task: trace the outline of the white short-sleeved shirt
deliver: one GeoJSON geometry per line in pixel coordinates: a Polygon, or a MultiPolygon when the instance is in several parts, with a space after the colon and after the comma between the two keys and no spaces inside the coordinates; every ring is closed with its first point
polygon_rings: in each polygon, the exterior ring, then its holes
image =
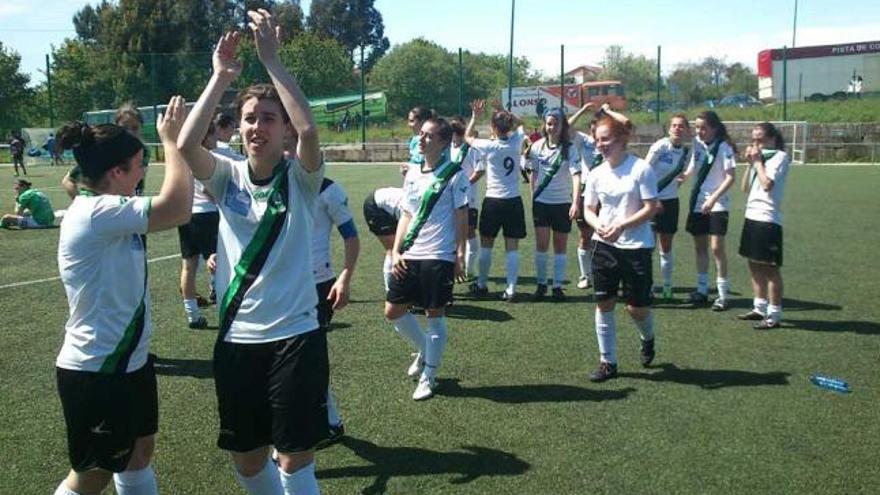
{"type": "Polygon", "coordinates": [[[147,288],[146,255],[142,237],[148,230],[150,197],[125,197],[113,195],[90,195],[81,194],[74,199],[61,223],[58,250],[59,271],[69,304],[69,317],[65,326],[64,340],[56,361],[58,368],[95,372],[134,372],[146,363],[152,330],[149,292],[147,288]],[[134,324],[129,328],[142,301],[144,305],[143,328],[138,330],[134,324]]]}
{"type": "MultiPolygon", "coordinates": [[[[470,184],[467,197],[469,208],[477,208],[477,183],[470,183],[469,178],[475,172],[485,170],[485,165],[484,160],[480,152],[476,148],[471,147],[461,164],[462,168],[462,172],[468,180],[470,184]]],[[[459,153],[460,147],[456,147],[453,145],[450,146],[450,159],[457,159],[459,153]]]]}
{"type": "MultiPolygon", "coordinates": [[[[643,200],[657,199],[656,187],[657,181],[655,174],[647,162],[632,155],[628,155],[621,164],[613,168],[606,161],[593,170],[587,178],[584,194],[585,207],[596,207],[600,202],[599,221],[602,225],[610,225],[624,220],[639,211],[643,206],[643,200]]],[[[654,248],[654,235],[648,221],[637,226],[624,230],[618,239],[611,245],[623,249],[654,248]]],[[[593,239],[608,244],[595,233],[593,239]]]]}
{"type": "MultiPolygon", "coordinates": [[[[546,204],[562,204],[571,203],[573,182],[571,177],[581,174],[581,161],[575,145],[571,145],[568,150],[569,156],[563,159],[558,170],[546,187],[534,201],[546,204]]],[[[526,169],[537,172],[536,190],[550,172],[552,165],[561,149],[557,147],[551,148],[544,137],[531,145],[525,157],[526,169]]]]}
{"type": "MultiPolygon", "coordinates": [[[[265,343],[304,333],[318,328],[316,308],[317,299],[312,268],[311,240],[316,202],[324,173],[323,163],[319,170],[310,173],[303,169],[298,160],[290,159],[287,163],[289,189],[286,221],[260,272],[244,297],[236,316],[224,338],[225,342],[242,343],[265,343]]],[[[215,279],[217,294],[224,295],[233,278],[235,267],[254,235],[265,212],[271,184],[257,185],[251,179],[247,160],[235,161],[215,154],[215,167],[212,177],[203,181],[207,189],[217,200],[220,216],[218,231],[217,268],[215,279]]]]}
{"type": "MultiPolygon", "coordinates": [[[[681,145],[676,147],[668,137],[664,137],[656,142],[651,146],[645,159],[653,169],[658,181],[658,182],[676,170],[680,162],[684,159],[685,165],[680,172],[684,172],[690,165],[691,146],[687,143],[681,145]]],[[[663,190],[658,190],[658,199],[665,200],[678,198],[678,181],[673,178],[663,190]]]]}
{"type": "Polygon", "coordinates": [[[352,221],[353,217],[349,208],[347,195],[341,186],[328,178],[324,178],[321,187],[316,206],[315,218],[312,241],[313,271],[316,284],[332,279],[336,276],[331,263],[330,238],[334,227],[338,227],[348,222],[352,221]]]}
{"type": "Polygon", "coordinates": [[[765,162],[766,176],[774,182],[773,187],[769,192],[764,190],[758,179],[753,177],[756,172],[752,171],[750,176],[751,184],[746,205],[745,218],[752,220],[782,225],[782,201],[790,164],[790,158],[784,151],[779,151],[765,162]]]}
{"type": "Polygon", "coordinates": [[[211,196],[205,192],[204,185],[201,181],[194,179],[193,195],[192,214],[214,212],[218,211],[216,204],[211,196]]]}
{"type": "MultiPolygon", "coordinates": [[[[423,260],[434,259],[454,262],[456,258],[456,210],[467,205],[467,196],[469,185],[468,178],[460,171],[450,179],[411,247],[402,255],[406,259],[423,260]]],[[[438,173],[452,165],[448,162],[432,171],[422,172],[421,167],[410,167],[404,181],[404,195],[401,203],[402,211],[412,216],[410,226],[415,222],[424,194],[436,182],[438,173]]]]}
{"type": "Polygon", "coordinates": [[[509,135],[508,139],[473,139],[473,146],[483,155],[486,171],[486,190],[485,197],[506,199],[519,197],[520,175],[518,171],[522,166],[521,159],[521,152],[525,135],[520,128],[509,135]]]}
{"type": "Polygon", "coordinates": [[[581,175],[582,185],[593,166],[593,162],[599,154],[595,144],[593,137],[583,132],[577,131],[574,137],[574,143],[578,150],[581,162],[581,175]]]}
{"type": "Polygon", "coordinates": [[[386,188],[381,188],[374,191],[374,201],[377,206],[396,218],[399,219],[401,215],[401,205],[404,194],[404,188],[388,187],[386,188]]]}
{"type": "MultiPolygon", "coordinates": [[[[693,212],[700,212],[703,204],[714,191],[718,189],[730,171],[736,169],[735,154],[727,142],[722,142],[719,146],[717,155],[710,171],[700,189],[693,212]]],[[[705,144],[695,138],[691,162],[688,167],[688,172],[693,175],[695,182],[698,177],[698,173],[705,157],[713,147],[715,143],[705,144]]],[[[722,212],[729,211],[729,196],[726,192],[713,206],[711,212],[722,212]]]]}

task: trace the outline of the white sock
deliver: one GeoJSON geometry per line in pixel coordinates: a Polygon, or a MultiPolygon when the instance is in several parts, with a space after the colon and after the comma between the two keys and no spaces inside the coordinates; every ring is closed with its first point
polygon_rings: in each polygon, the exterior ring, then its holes
{"type": "Polygon", "coordinates": [[[279,467],[278,472],[280,476],[280,481],[285,495],[320,495],[320,491],[315,473],[315,463],[314,461],[303,467],[292,473],[287,473],[279,467]]]}
{"type": "Polygon", "coordinates": [[[708,272],[702,272],[697,274],[697,291],[701,294],[708,295],[708,272]]]}
{"type": "Polygon", "coordinates": [[[196,320],[201,316],[196,299],[184,299],[183,303],[185,311],[188,321],[192,322],[196,320]]]}
{"type": "Polygon", "coordinates": [[[578,264],[581,278],[586,278],[590,277],[591,273],[591,262],[590,251],[582,248],[578,248],[577,251],[578,264]]]}
{"type": "Polygon", "coordinates": [[[643,320],[638,320],[634,318],[633,319],[637,327],[640,334],[641,340],[645,341],[654,339],[654,324],[653,311],[649,310],[647,317],[643,320]]]}
{"type": "Polygon", "coordinates": [[[71,490],[67,488],[65,481],[62,481],[56,489],[56,490],[53,495],[80,495],[80,494],[71,490]]]}
{"type": "Polygon", "coordinates": [[[782,308],[781,304],[779,305],[769,304],[768,307],[767,319],[771,320],[773,322],[777,322],[781,321],[782,315],[782,308]]]}
{"type": "Polygon", "coordinates": [[[720,277],[716,279],[716,283],[718,294],[720,299],[725,300],[728,298],[729,292],[729,284],[728,279],[720,277]]]}
{"type": "Polygon", "coordinates": [[[511,251],[507,251],[506,254],[507,285],[506,291],[511,295],[515,293],[518,276],[519,262],[518,251],[515,250],[511,251]]]}
{"type": "Polygon", "coordinates": [[[595,313],[595,323],[601,361],[613,364],[617,364],[616,345],[616,328],[614,311],[604,312],[600,311],[597,306],[595,313]]]}
{"type": "Polygon", "coordinates": [[[672,252],[664,252],[660,251],[660,267],[664,288],[671,288],[672,284],[672,278],[674,257],[672,252]]]}
{"type": "Polygon", "coordinates": [[[389,254],[386,254],[383,264],[383,276],[385,289],[386,293],[389,289],[392,276],[393,257],[389,254]]]}
{"type": "Polygon", "coordinates": [[[423,374],[428,377],[434,377],[441,363],[443,354],[447,341],[447,328],[445,316],[433,318],[427,318],[428,326],[428,330],[426,342],[425,363],[423,374]]]}
{"type": "Polygon", "coordinates": [[[548,254],[545,250],[545,252],[536,251],[534,257],[536,280],[538,284],[546,285],[547,282],[546,269],[548,254]]]}
{"type": "Polygon", "coordinates": [[[236,478],[241,486],[251,495],[281,495],[285,492],[280,478],[278,472],[279,470],[271,460],[267,458],[265,467],[258,473],[251,477],[244,477],[235,467],[233,470],[236,478]]]}
{"type": "Polygon", "coordinates": [[[328,415],[328,424],[332,426],[339,426],[342,422],[341,418],[338,412],[333,394],[328,386],[326,399],[328,415]]]}
{"type": "Polygon", "coordinates": [[[553,288],[561,288],[564,280],[566,271],[567,259],[566,254],[558,254],[558,253],[554,255],[554,269],[553,288]]]}
{"type": "Polygon", "coordinates": [[[466,244],[465,273],[468,275],[472,275],[474,271],[476,261],[479,251],[479,244],[478,239],[475,237],[467,240],[466,244]]]}
{"type": "Polygon", "coordinates": [[[408,312],[396,320],[390,321],[398,333],[407,340],[424,356],[425,354],[425,334],[422,330],[416,317],[412,314],[408,312]]]}
{"type": "Polygon", "coordinates": [[[113,480],[118,495],[157,495],[158,491],[157,484],[154,472],[151,466],[147,466],[146,468],[135,471],[125,471],[113,474],[113,480]]]}
{"type": "Polygon", "coordinates": [[[753,298],[753,311],[761,314],[765,316],[767,315],[768,307],[768,300],[763,298],[753,298]]]}
{"type": "Polygon", "coordinates": [[[481,247],[479,253],[478,270],[479,268],[478,280],[477,285],[482,288],[487,287],[488,279],[489,274],[492,262],[492,248],[481,247]]]}

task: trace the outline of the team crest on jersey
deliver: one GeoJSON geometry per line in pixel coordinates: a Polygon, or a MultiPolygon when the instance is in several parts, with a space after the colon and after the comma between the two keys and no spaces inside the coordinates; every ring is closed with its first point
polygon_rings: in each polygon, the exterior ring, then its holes
{"type": "Polygon", "coordinates": [[[247,216],[250,210],[251,198],[247,191],[238,189],[236,185],[232,182],[229,182],[227,186],[224,201],[224,205],[231,211],[243,216],[247,216]]]}
{"type": "Polygon", "coordinates": [[[440,192],[442,186],[441,185],[439,182],[435,182],[432,186],[433,192],[437,193],[440,192]]]}

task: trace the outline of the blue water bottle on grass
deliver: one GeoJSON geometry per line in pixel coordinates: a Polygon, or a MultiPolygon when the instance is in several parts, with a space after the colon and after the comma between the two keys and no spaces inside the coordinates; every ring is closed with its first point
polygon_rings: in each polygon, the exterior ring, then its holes
{"type": "Polygon", "coordinates": [[[848,383],[842,379],[825,376],[817,373],[818,374],[812,374],[809,378],[811,382],[820,387],[835,391],[841,393],[849,393],[850,389],[848,383]]]}

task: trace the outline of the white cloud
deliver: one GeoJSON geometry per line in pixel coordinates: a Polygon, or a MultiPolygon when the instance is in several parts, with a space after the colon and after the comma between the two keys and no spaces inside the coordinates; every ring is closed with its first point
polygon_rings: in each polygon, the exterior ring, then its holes
{"type": "Polygon", "coordinates": [[[22,14],[26,13],[28,10],[27,8],[19,4],[0,4],[0,18],[22,14]]]}

